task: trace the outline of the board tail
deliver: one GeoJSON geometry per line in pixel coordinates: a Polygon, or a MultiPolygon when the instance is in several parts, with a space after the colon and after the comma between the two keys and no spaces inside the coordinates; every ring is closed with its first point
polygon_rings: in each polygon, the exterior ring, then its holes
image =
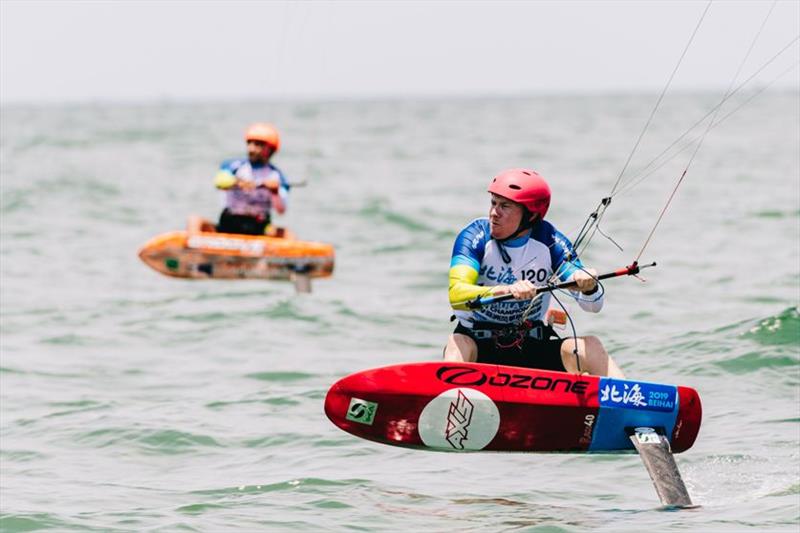
{"type": "Polygon", "coordinates": [[[639,454],[654,484],[657,493],[662,505],[673,507],[692,507],[693,505],[672,453],[668,438],[661,432],[649,427],[628,428],[629,437],[639,454]]]}

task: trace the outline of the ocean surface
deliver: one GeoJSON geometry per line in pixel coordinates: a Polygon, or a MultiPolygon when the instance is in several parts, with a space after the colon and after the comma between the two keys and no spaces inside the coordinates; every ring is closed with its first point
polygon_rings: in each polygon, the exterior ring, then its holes
{"type": "MultiPolygon", "coordinates": [[[[548,219],[571,238],[614,184],[656,101],[656,94],[334,102],[12,106],[2,108],[0,155],[0,527],[2,531],[512,531],[798,531],[800,510],[800,108],[798,93],[767,91],[710,129],[641,261],[659,263],[639,280],[625,277],[606,281],[606,307],[596,316],[571,307],[579,334],[599,336],[630,378],[695,387],[703,398],[704,422],[694,448],[676,457],[697,509],[664,511],[637,455],[446,454],[396,448],[357,439],[330,424],[322,409],[329,385],[346,375],[370,367],[439,359],[451,325],[446,275],[454,237],[464,225],[488,212],[487,181],[505,167],[534,167],[550,181],[554,196],[548,219]],[[294,180],[308,183],[292,190],[288,214],[278,219],[305,239],[334,243],[337,254],[333,278],[315,281],[312,295],[296,295],[289,283],[257,281],[190,281],[164,277],[139,262],[136,249],[153,235],[183,228],[190,213],[216,218],[221,202],[211,180],[221,159],[243,155],[242,129],[255,120],[273,121],[282,131],[283,148],[273,161],[294,180]]],[[[640,145],[600,226],[623,250],[598,233],[582,257],[599,271],[621,268],[635,258],[693,151],[691,146],[639,182],[639,171],[719,102],[720,94],[668,94],[640,145]]]]}

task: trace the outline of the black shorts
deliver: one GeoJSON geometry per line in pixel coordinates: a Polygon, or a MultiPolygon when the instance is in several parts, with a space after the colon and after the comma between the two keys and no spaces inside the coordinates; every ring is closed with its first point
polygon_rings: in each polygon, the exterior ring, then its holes
{"type": "Polygon", "coordinates": [[[217,232],[228,233],[254,235],[263,235],[266,227],[270,221],[268,216],[262,219],[244,215],[231,214],[227,208],[220,215],[219,223],[216,227],[217,232]]]}
{"type": "MultiPolygon", "coordinates": [[[[471,329],[464,327],[459,321],[453,333],[463,334],[471,338],[476,342],[478,351],[477,363],[497,364],[520,367],[564,372],[566,371],[561,358],[561,345],[564,339],[556,338],[536,339],[526,336],[520,346],[502,347],[497,345],[495,338],[477,339],[471,329]]],[[[551,328],[547,328],[550,334],[554,336],[551,328]]]]}

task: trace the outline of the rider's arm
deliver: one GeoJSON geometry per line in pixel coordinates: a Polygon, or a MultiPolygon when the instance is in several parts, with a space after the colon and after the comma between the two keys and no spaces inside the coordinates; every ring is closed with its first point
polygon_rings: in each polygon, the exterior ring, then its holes
{"type": "MultiPolygon", "coordinates": [[[[582,309],[589,312],[598,312],[602,309],[604,301],[603,292],[597,284],[592,291],[588,293],[572,290],[571,292],[581,308],[582,309]]],[[[576,269],[571,278],[573,278],[580,273],[588,275],[594,275],[593,270],[591,273],[581,269],[576,269]]]]}
{"type": "Polygon", "coordinates": [[[272,207],[276,210],[278,214],[284,214],[286,210],[286,205],[284,197],[280,193],[280,191],[270,191],[272,195],[272,207]]]}
{"type": "Polygon", "coordinates": [[[219,189],[226,190],[231,188],[236,184],[238,180],[234,174],[240,165],[239,160],[226,160],[221,165],[219,170],[214,178],[214,184],[219,189]]]}
{"type": "MultiPolygon", "coordinates": [[[[557,265],[556,270],[556,274],[561,281],[572,281],[578,272],[586,272],[585,268],[576,254],[570,241],[562,234],[556,230],[553,230],[554,243],[551,248],[551,260],[553,265],[557,265]]],[[[598,312],[602,309],[604,301],[602,290],[597,290],[589,294],[582,293],[576,290],[570,291],[582,310],[590,312],[598,312]]]]}
{"type": "Polygon", "coordinates": [[[449,300],[452,308],[458,310],[468,310],[467,303],[476,298],[496,293],[501,287],[488,287],[476,284],[479,277],[480,264],[483,257],[485,244],[488,233],[488,223],[478,219],[461,231],[454,244],[449,273],[449,300]]]}
{"type": "Polygon", "coordinates": [[[470,266],[463,264],[455,264],[451,263],[449,274],[449,300],[452,308],[458,310],[469,310],[467,303],[479,297],[490,295],[495,293],[495,287],[487,287],[476,284],[478,277],[478,271],[470,266]]]}
{"type": "Polygon", "coordinates": [[[224,190],[232,188],[236,184],[237,178],[233,174],[226,170],[221,170],[217,172],[214,178],[214,183],[217,188],[224,190]]]}
{"type": "Polygon", "coordinates": [[[269,189],[272,193],[273,206],[278,213],[282,214],[285,212],[288,205],[288,199],[290,186],[286,177],[278,168],[273,165],[270,166],[273,168],[278,175],[277,185],[269,189]]]}

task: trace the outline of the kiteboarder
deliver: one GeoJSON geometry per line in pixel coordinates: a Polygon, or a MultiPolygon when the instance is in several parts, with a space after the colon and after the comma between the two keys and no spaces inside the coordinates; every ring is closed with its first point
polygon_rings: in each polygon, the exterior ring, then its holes
{"type": "Polygon", "coordinates": [[[230,159],[223,162],[214,180],[216,187],[225,192],[225,207],[221,214],[216,228],[218,232],[257,235],[262,235],[269,232],[272,209],[281,215],[285,212],[288,198],[289,184],[282,172],[270,162],[271,157],[277,152],[280,146],[280,137],[275,127],[266,123],[255,123],[248,127],[244,137],[247,144],[247,158],[230,159]]]}
{"type": "Polygon", "coordinates": [[[576,284],[571,294],[585,311],[599,312],[603,305],[603,292],[597,281],[595,271],[584,267],[569,240],[544,218],[550,205],[551,193],[547,182],[536,171],[525,169],[511,169],[498,174],[490,183],[491,204],[488,218],[475,219],[460,232],[454,244],[449,273],[449,299],[458,323],[444,350],[444,359],[450,361],[489,363],[623,378],[624,374],[608,354],[599,339],[593,336],[559,338],[550,326],[543,322],[551,300],[550,292],[536,292],[550,281],[572,281],[576,284]],[[474,308],[475,299],[512,294],[514,299],[474,308]]]}

